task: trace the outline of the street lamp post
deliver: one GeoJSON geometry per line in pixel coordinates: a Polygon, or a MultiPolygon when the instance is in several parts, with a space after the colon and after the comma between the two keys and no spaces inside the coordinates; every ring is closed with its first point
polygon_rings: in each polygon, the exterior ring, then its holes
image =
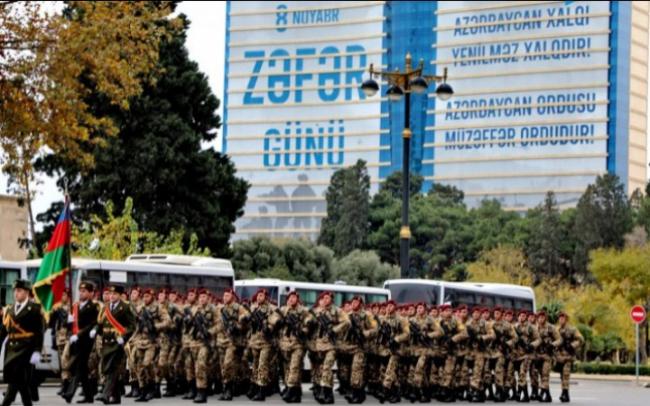
{"type": "Polygon", "coordinates": [[[435,90],[436,96],[442,100],[448,100],[453,94],[453,88],[447,83],[447,68],[444,69],[442,76],[434,75],[423,75],[424,61],[420,60],[418,66],[413,70],[411,54],[407,53],[405,60],[405,72],[400,72],[399,68],[394,71],[387,71],[375,70],[372,63],[369,68],[370,78],[362,83],[361,87],[366,96],[373,97],[379,90],[379,84],[374,80],[374,76],[386,80],[389,84],[386,94],[390,101],[400,101],[403,95],[405,100],[404,117],[404,128],[402,132],[403,146],[402,181],[402,201],[400,239],[400,258],[401,278],[411,277],[409,263],[409,253],[411,233],[409,225],[410,172],[410,142],[412,134],[410,127],[410,96],[411,92],[422,94],[427,90],[429,82],[441,82],[435,90]]]}

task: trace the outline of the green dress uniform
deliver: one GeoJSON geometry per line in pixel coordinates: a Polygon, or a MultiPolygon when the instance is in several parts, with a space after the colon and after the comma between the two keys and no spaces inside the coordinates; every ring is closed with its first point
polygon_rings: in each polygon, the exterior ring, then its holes
{"type": "MultiPolygon", "coordinates": [[[[1,406],[9,406],[15,399],[19,392],[24,406],[32,406],[32,400],[29,386],[31,381],[32,368],[31,359],[35,352],[40,352],[43,346],[43,341],[45,326],[45,319],[40,305],[27,300],[24,302],[6,306],[3,315],[3,322],[0,331],[0,344],[7,338],[4,360],[4,379],[8,386],[1,406]]],[[[29,282],[20,280],[14,284],[14,288],[30,289],[29,282]]]]}
{"type": "Polygon", "coordinates": [[[119,383],[119,379],[123,370],[125,361],[126,354],[124,346],[133,333],[135,328],[135,317],[131,309],[128,304],[121,300],[114,303],[110,303],[105,306],[99,319],[98,332],[102,337],[102,369],[106,379],[104,390],[104,398],[106,404],[121,404],[121,389],[119,383]],[[111,323],[111,318],[118,322],[123,329],[123,334],[111,323]]]}

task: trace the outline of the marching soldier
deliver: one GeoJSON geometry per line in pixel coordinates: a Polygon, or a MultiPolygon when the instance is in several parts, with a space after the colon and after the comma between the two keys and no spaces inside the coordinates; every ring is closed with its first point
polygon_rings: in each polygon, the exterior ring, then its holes
{"type": "Polygon", "coordinates": [[[223,303],[218,310],[217,325],[217,341],[223,386],[223,393],[219,399],[223,401],[232,401],[234,390],[234,386],[238,371],[238,364],[241,360],[245,344],[244,323],[250,316],[248,311],[241,305],[237,301],[237,297],[233,289],[229,288],[223,293],[223,303]]]}
{"type": "Polygon", "coordinates": [[[24,406],[32,406],[32,395],[29,386],[34,365],[40,362],[45,326],[44,316],[40,305],[29,300],[29,293],[31,289],[31,284],[28,280],[17,279],[13,285],[13,289],[15,304],[6,306],[3,312],[3,322],[0,331],[0,344],[7,339],[4,358],[4,380],[8,384],[2,406],[8,406],[13,403],[19,392],[24,406]]]}
{"type": "Polygon", "coordinates": [[[530,365],[533,359],[533,355],[541,342],[536,326],[528,321],[528,312],[523,310],[518,313],[518,321],[514,326],[517,337],[513,355],[512,370],[513,379],[516,372],[517,376],[517,382],[512,381],[511,386],[516,389],[516,395],[514,400],[521,402],[529,402],[528,383],[527,377],[528,373],[531,369],[530,365]]]}
{"type": "Polygon", "coordinates": [[[192,316],[196,302],[196,289],[192,288],[188,290],[187,295],[186,302],[183,308],[183,329],[181,341],[181,363],[184,369],[185,377],[187,384],[187,393],[181,398],[185,400],[191,400],[195,398],[197,393],[195,378],[195,368],[192,356],[193,338],[193,321],[192,316]]]}
{"type": "Polygon", "coordinates": [[[333,367],[336,360],[336,350],[335,348],[337,337],[344,329],[349,327],[350,323],[348,316],[343,311],[332,304],[333,296],[331,292],[324,292],[319,295],[318,302],[318,306],[313,312],[317,322],[316,333],[315,350],[319,355],[322,360],[319,373],[320,378],[319,389],[314,394],[316,400],[322,404],[330,404],[334,403],[333,389],[333,367]]]}
{"type": "MultiPolygon", "coordinates": [[[[538,346],[535,351],[529,357],[529,372],[531,392],[530,396],[530,400],[535,401],[540,400],[539,391],[540,377],[539,362],[540,358],[537,350],[538,346]]],[[[531,311],[527,314],[528,318],[528,323],[534,327],[539,335],[539,331],[537,321],[537,314],[531,311]]],[[[541,344],[541,338],[540,340],[540,346],[541,344]]]]}
{"type": "Polygon", "coordinates": [[[134,334],[130,341],[134,353],[133,358],[134,363],[133,366],[140,390],[140,396],[134,401],[139,402],[146,402],[156,397],[160,397],[160,388],[156,387],[155,378],[155,359],[158,348],[158,340],[159,334],[169,327],[171,323],[168,315],[165,309],[158,304],[154,298],[156,293],[150,288],[143,291],[143,301],[136,316],[136,329],[134,334]]]}
{"type": "MultiPolygon", "coordinates": [[[[469,400],[469,395],[470,375],[469,366],[472,359],[472,353],[470,350],[468,340],[462,340],[455,346],[457,358],[455,372],[455,383],[454,391],[456,399],[461,400],[469,400]]],[[[464,326],[467,323],[469,312],[467,305],[461,304],[456,309],[456,318],[460,324],[464,326]]]]}
{"type": "Polygon", "coordinates": [[[68,327],[70,312],[70,293],[69,289],[65,289],[61,297],[61,301],[55,304],[52,308],[48,327],[52,329],[53,335],[53,346],[57,351],[59,357],[61,370],[61,379],[62,383],[59,391],[56,395],[62,395],[66,392],[70,382],[69,354],[69,344],[67,349],[66,347],[70,333],[68,327]]]}
{"type": "Polygon", "coordinates": [[[213,305],[209,303],[209,297],[207,289],[201,289],[199,292],[197,305],[193,310],[192,316],[193,320],[192,335],[192,342],[190,346],[192,361],[195,368],[194,374],[196,381],[196,386],[197,394],[194,399],[194,403],[207,403],[208,373],[208,362],[213,341],[216,311],[213,305]]]}
{"type": "Polygon", "coordinates": [[[96,328],[100,309],[100,305],[92,299],[94,288],[93,284],[89,282],[82,282],[79,286],[79,301],[73,304],[71,314],[71,330],[72,334],[69,339],[70,369],[72,376],[71,381],[66,390],[62,395],[66,402],[70,403],[73,398],[77,388],[81,384],[84,398],[76,403],[93,403],[93,398],[97,389],[97,382],[96,378],[92,378],[89,372],[89,365],[88,361],[93,351],[94,340],[90,336],[90,332],[96,328]]]}
{"type": "Polygon", "coordinates": [[[400,401],[400,394],[399,390],[396,386],[398,382],[397,371],[400,359],[400,346],[408,341],[410,337],[410,333],[408,320],[399,316],[396,312],[396,303],[391,300],[387,302],[386,311],[386,316],[382,319],[378,337],[379,345],[379,354],[387,361],[383,378],[382,387],[378,394],[380,403],[387,399],[392,403],[396,403],[400,401]]]}
{"type": "Polygon", "coordinates": [[[457,362],[457,356],[455,348],[458,344],[468,338],[467,332],[464,325],[458,319],[453,317],[452,309],[450,305],[444,304],[440,306],[441,315],[440,326],[444,335],[441,339],[441,346],[445,359],[439,400],[443,402],[454,402],[456,397],[453,390],[452,385],[454,378],[454,374],[457,362]]]}
{"type": "Polygon", "coordinates": [[[271,393],[271,359],[274,343],[274,331],[276,326],[280,319],[275,306],[269,302],[267,289],[259,289],[253,297],[254,302],[250,309],[249,348],[252,354],[252,366],[250,398],[255,401],[264,401],[271,393]]]}
{"type": "Polygon", "coordinates": [[[354,404],[363,403],[366,397],[364,389],[364,374],[366,366],[366,353],[369,349],[368,344],[371,339],[375,337],[378,329],[378,324],[374,316],[369,312],[363,309],[363,299],[359,296],[355,296],[350,303],[350,311],[349,315],[350,323],[350,328],[347,332],[345,342],[350,344],[351,363],[349,380],[351,393],[345,396],[349,403],[354,404]]]}
{"type": "Polygon", "coordinates": [[[547,316],[545,311],[538,312],[538,331],[542,342],[538,352],[538,369],[540,373],[541,381],[541,385],[540,402],[552,402],[552,398],[550,394],[550,374],[552,367],[554,351],[559,348],[562,343],[562,339],[556,327],[547,322],[547,316]]]}
{"type": "Polygon", "coordinates": [[[559,333],[562,338],[562,345],[557,353],[556,360],[561,366],[561,385],[562,393],[560,397],[561,402],[565,403],[570,401],[569,392],[570,373],[578,351],[584,343],[584,339],[578,329],[573,326],[569,325],[568,321],[569,317],[566,313],[560,311],[558,320],[559,322],[559,333]]]}
{"type": "Polygon", "coordinates": [[[485,394],[483,384],[484,372],[487,349],[488,345],[495,339],[495,334],[490,323],[480,316],[484,313],[483,309],[478,308],[474,308],[472,312],[472,317],[465,325],[467,333],[469,337],[468,344],[469,350],[471,357],[472,373],[470,381],[470,402],[485,402],[485,394]]]}
{"type": "Polygon", "coordinates": [[[300,298],[298,292],[295,291],[288,293],[286,306],[281,308],[282,319],[279,342],[283,363],[285,391],[282,397],[285,402],[290,403],[300,403],[302,394],[301,387],[301,378],[305,348],[305,339],[308,332],[307,325],[311,319],[311,315],[307,309],[300,304],[300,298]]]}
{"type": "MultiPolygon", "coordinates": [[[[125,397],[139,398],[143,389],[139,387],[136,371],[135,363],[135,359],[134,359],[136,351],[133,345],[131,345],[130,340],[128,340],[124,347],[126,352],[126,361],[129,381],[131,385],[131,390],[125,397]]],[[[120,299],[129,305],[131,311],[134,315],[138,315],[140,313],[141,305],[141,301],[140,297],[141,293],[140,287],[134,285],[129,292],[129,298],[128,303],[123,296],[127,293],[122,291],[120,299]]]]}
{"type": "Polygon", "coordinates": [[[182,312],[177,303],[178,293],[173,290],[169,292],[167,299],[163,303],[170,317],[171,325],[165,334],[168,345],[168,353],[165,360],[162,349],[159,357],[158,370],[158,382],[162,382],[163,377],[166,381],[166,388],[163,397],[174,397],[177,393],[181,393],[181,384],[178,379],[183,372],[182,368],[177,367],[179,360],[182,330],[182,312]]]}
{"type": "MultiPolygon", "coordinates": [[[[498,306],[493,309],[494,320],[491,321],[491,327],[495,334],[493,345],[489,346],[491,353],[491,357],[494,361],[494,381],[496,385],[495,401],[504,403],[507,399],[508,392],[505,388],[508,362],[510,363],[511,354],[517,339],[516,333],[513,326],[503,318],[503,310],[498,306]]],[[[510,309],[505,312],[512,314],[510,309]]]]}
{"type": "Polygon", "coordinates": [[[433,346],[433,338],[441,335],[439,327],[431,316],[427,314],[426,304],[420,302],[416,307],[416,315],[409,320],[410,326],[411,344],[416,361],[412,368],[412,372],[413,382],[414,392],[411,397],[411,401],[419,400],[420,402],[425,403],[430,401],[430,393],[427,389],[426,374],[426,370],[433,346]]]}
{"type": "Polygon", "coordinates": [[[98,326],[90,332],[90,338],[94,339],[96,335],[102,335],[102,369],[106,378],[103,397],[105,404],[121,404],[121,391],[119,379],[124,369],[126,359],[125,344],[131,336],[135,328],[135,317],[128,304],[121,300],[121,295],[124,291],[123,287],[116,285],[110,288],[110,301],[103,309],[99,319],[98,326]]]}

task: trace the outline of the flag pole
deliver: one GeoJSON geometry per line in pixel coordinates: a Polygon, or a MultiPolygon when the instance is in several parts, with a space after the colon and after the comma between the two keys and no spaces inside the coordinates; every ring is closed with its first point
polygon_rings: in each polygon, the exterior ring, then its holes
{"type": "MultiPolygon", "coordinates": [[[[74,289],[73,288],[73,283],[72,266],[70,266],[68,273],[68,287],[70,292],[70,296],[69,299],[71,304],[74,303],[73,294],[74,289]]],[[[69,199],[68,183],[68,179],[64,177],[63,183],[64,181],[64,206],[69,203],[70,197],[69,199]]],[[[73,258],[70,258],[70,265],[71,265],[71,259],[73,258]]],[[[71,254],[71,248],[70,250],[70,256],[71,254]]],[[[70,221],[73,221],[72,220],[70,217],[70,221]]],[[[71,209],[70,212],[71,213],[71,209]]],[[[71,214],[70,215],[71,218],[71,214]]]]}

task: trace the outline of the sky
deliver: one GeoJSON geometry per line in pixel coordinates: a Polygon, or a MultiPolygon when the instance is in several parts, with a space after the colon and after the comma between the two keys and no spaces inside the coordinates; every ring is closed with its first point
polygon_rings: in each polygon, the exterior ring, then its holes
{"type": "MultiPolygon", "coordinates": [[[[178,5],[177,12],[186,14],[191,23],[187,36],[186,46],[188,50],[190,58],[197,62],[201,71],[208,77],[210,87],[215,95],[223,102],[224,86],[225,27],[226,1],[183,1],[178,5]]],[[[43,212],[48,209],[52,201],[62,200],[62,191],[58,190],[53,180],[41,176],[37,180],[35,197],[33,207],[36,214],[43,212]]],[[[220,151],[222,144],[221,131],[219,131],[218,136],[212,147],[220,151]]],[[[0,194],[5,193],[6,176],[0,173],[0,194]]],[[[223,106],[221,105],[218,112],[223,118],[223,106]]],[[[40,229],[39,224],[36,229],[40,229]]]]}

